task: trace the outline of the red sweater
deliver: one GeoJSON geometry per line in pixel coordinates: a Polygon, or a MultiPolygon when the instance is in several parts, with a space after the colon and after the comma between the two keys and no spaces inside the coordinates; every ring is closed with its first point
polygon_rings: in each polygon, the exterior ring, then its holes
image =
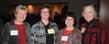
{"type": "MultiPolygon", "coordinates": [[[[65,29],[64,30],[64,36],[69,36],[72,32],[74,30],[68,31],[65,29]]],[[[64,44],[68,44],[68,41],[64,41],[64,44]]]]}
{"type": "Polygon", "coordinates": [[[16,26],[20,34],[20,44],[26,44],[26,34],[25,29],[23,24],[18,25],[20,24],[16,24],[16,26]]]}

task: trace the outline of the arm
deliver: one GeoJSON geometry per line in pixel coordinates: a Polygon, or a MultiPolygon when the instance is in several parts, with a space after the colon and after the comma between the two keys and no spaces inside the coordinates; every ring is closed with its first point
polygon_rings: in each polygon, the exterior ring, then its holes
{"type": "Polygon", "coordinates": [[[31,44],[31,42],[30,39],[31,41],[30,36],[30,30],[31,32],[30,28],[31,28],[29,23],[26,23],[26,33],[27,39],[26,37],[27,43],[27,44],[31,44]]]}
{"type": "Polygon", "coordinates": [[[6,25],[4,26],[2,31],[1,34],[2,38],[1,36],[2,40],[2,44],[8,44],[8,40],[9,36],[8,37],[9,33],[9,25],[8,24],[4,24],[6,25]]]}
{"type": "Polygon", "coordinates": [[[81,38],[82,40],[81,36],[81,32],[78,30],[75,37],[75,44],[81,44],[81,38]]]}
{"type": "Polygon", "coordinates": [[[55,37],[54,38],[55,44],[58,44],[56,43],[57,39],[58,29],[58,27],[56,23],[53,23],[53,27],[55,31],[55,36],[54,34],[55,37]]]}
{"type": "Polygon", "coordinates": [[[36,36],[36,27],[38,26],[34,25],[33,25],[31,29],[31,44],[36,44],[33,42],[37,40],[38,39],[34,36],[36,36]]]}

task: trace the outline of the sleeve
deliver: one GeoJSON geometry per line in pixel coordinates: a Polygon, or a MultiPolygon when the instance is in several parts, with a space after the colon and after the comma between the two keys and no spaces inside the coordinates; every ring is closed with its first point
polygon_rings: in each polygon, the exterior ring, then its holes
{"type": "Polygon", "coordinates": [[[27,35],[27,44],[31,44],[31,40],[30,42],[31,39],[30,36],[31,38],[30,34],[32,33],[30,33],[31,29],[30,31],[31,28],[29,23],[25,23],[28,25],[26,25],[27,29],[26,28],[27,32],[26,31],[27,35]]]}
{"type": "Polygon", "coordinates": [[[80,33],[79,29],[76,35],[75,40],[76,44],[81,44],[81,38],[82,40],[81,35],[81,31],[80,33]]]}
{"type": "Polygon", "coordinates": [[[53,26],[53,27],[55,31],[55,34],[54,37],[55,35],[54,40],[56,43],[56,40],[58,32],[58,26],[55,22],[53,26]]]}
{"type": "Polygon", "coordinates": [[[53,28],[55,29],[55,33],[59,32],[58,31],[58,25],[55,23],[53,23],[53,28]]]}
{"type": "Polygon", "coordinates": [[[1,34],[2,38],[1,36],[2,40],[2,44],[8,44],[8,40],[9,36],[8,37],[9,33],[9,25],[8,24],[4,24],[6,25],[4,26],[2,31],[1,34]]]}
{"type": "Polygon", "coordinates": [[[56,35],[55,44],[59,44],[61,36],[60,33],[61,35],[61,30],[59,30],[56,35]]]}
{"type": "Polygon", "coordinates": [[[54,25],[56,25],[55,32],[55,37],[57,33],[58,33],[59,29],[57,24],[54,25]]]}
{"type": "Polygon", "coordinates": [[[35,44],[35,40],[37,43],[37,38],[35,37],[36,35],[36,31],[37,25],[33,25],[31,28],[31,44],[35,44]]]}

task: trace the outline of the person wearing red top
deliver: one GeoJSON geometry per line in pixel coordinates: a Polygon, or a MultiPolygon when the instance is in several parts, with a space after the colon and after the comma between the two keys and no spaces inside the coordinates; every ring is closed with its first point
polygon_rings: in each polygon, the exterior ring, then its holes
{"type": "Polygon", "coordinates": [[[18,5],[15,10],[15,19],[5,24],[4,28],[3,29],[2,33],[3,39],[2,37],[3,42],[2,40],[3,43],[1,44],[30,44],[30,25],[27,23],[23,21],[26,19],[27,14],[27,10],[26,6],[22,5],[18,5]]]}
{"type": "MultiPolygon", "coordinates": [[[[67,29],[64,29],[64,34],[65,36],[69,36],[73,31],[73,30],[68,31],[67,29]]],[[[64,44],[68,44],[68,41],[64,41],[64,44]]]]}
{"type": "Polygon", "coordinates": [[[79,30],[80,29],[75,28],[74,25],[74,20],[75,22],[73,15],[71,14],[72,15],[68,14],[67,15],[66,17],[65,15],[65,25],[66,27],[62,29],[57,33],[56,38],[56,44],[81,44],[81,34],[79,30]]]}

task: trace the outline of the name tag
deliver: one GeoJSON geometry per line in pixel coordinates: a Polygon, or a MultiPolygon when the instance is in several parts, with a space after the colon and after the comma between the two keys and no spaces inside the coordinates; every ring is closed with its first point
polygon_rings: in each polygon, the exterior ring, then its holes
{"type": "Polygon", "coordinates": [[[54,34],[55,33],[54,29],[50,28],[52,29],[47,29],[49,35],[50,34],[54,34]]]}
{"type": "Polygon", "coordinates": [[[10,33],[11,36],[15,35],[13,36],[18,35],[18,30],[11,30],[10,33]]]}
{"type": "Polygon", "coordinates": [[[68,41],[68,36],[62,36],[61,39],[63,41],[68,41]]]}
{"type": "Polygon", "coordinates": [[[87,28],[82,28],[81,33],[84,33],[86,29],[87,28]]]}

